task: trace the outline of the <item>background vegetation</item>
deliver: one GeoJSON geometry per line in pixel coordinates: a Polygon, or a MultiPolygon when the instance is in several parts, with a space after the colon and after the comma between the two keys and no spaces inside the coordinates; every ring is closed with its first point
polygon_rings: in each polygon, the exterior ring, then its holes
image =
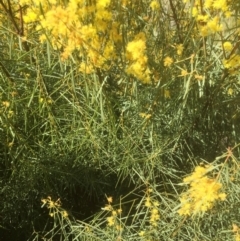
{"type": "Polygon", "coordinates": [[[239,133],[240,129],[239,94],[239,69],[240,65],[239,42],[239,1],[197,0],[193,1],[171,0],[131,0],[98,0],[94,1],[74,0],[22,0],[16,1],[0,0],[0,46],[0,201],[0,240],[200,240],[240,240],[239,199],[239,133]]]}

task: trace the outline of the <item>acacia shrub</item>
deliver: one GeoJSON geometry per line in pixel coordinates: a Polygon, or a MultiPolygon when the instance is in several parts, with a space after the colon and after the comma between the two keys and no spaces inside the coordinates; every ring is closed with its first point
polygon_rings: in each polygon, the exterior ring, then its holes
{"type": "MultiPolygon", "coordinates": [[[[235,146],[234,151],[235,156],[239,155],[238,121],[239,116],[238,105],[239,80],[238,29],[239,23],[233,19],[238,19],[238,3],[233,1],[154,1],[114,1],[100,0],[95,2],[78,0],[64,1],[49,0],[45,1],[20,0],[18,4],[8,1],[0,1],[2,22],[8,24],[0,26],[3,43],[1,66],[1,135],[4,179],[2,183],[2,225],[17,228],[24,225],[29,212],[33,218],[39,213],[37,206],[42,198],[52,205],[59,196],[69,206],[80,198],[83,208],[88,202],[87,193],[100,199],[99,209],[104,195],[116,192],[121,195],[116,189],[128,191],[124,183],[128,182],[138,187],[146,186],[140,196],[140,207],[133,218],[138,219],[136,232],[126,225],[126,232],[132,239],[140,237],[135,233],[144,230],[153,238],[160,236],[185,239],[194,235],[195,231],[203,227],[198,238],[221,238],[213,235],[219,230],[225,233],[231,221],[217,222],[227,211],[223,209],[219,214],[205,214],[213,224],[210,230],[203,218],[196,221],[196,226],[192,227],[188,218],[181,227],[182,218],[176,214],[179,203],[178,199],[184,188],[178,184],[182,178],[202,162],[201,157],[212,163],[229,146],[235,146]],[[173,220],[166,231],[155,229],[155,223],[164,228],[169,220],[173,220]],[[165,204],[160,208],[158,204],[159,199],[165,204]],[[181,228],[175,231],[176,222],[181,228]],[[52,199],[45,197],[50,194],[52,199]]],[[[92,228],[101,220],[115,228],[108,233],[100,232],[103,237],[115,234],[120,213],[115,213],[111,203],[108,211],[113,212],[108,219],[93,219],[92,228]]],[[[231,213],[238,201],[231,195],[231,213]]],[[[236,193],[237,187],[232,183],[232,193],[236,193]]],[[[239,169],[233,163],[231,171],[239,169]]],[[[216,166],[217,172],[226,174],[216,166]]],[[[212,177],[203,181],[213,182],[212,177]]],[[[232,223],[237,222],[234,215],[232,223]]],[[[62,219],[62,215],[54,217],[62,219]]],[[[234,161],[233,154],[229,154],[234,161]]]]}

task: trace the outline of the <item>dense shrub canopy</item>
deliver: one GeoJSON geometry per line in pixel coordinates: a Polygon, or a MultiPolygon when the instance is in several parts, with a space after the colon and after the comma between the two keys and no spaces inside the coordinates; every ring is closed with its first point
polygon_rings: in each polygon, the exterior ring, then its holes
{"type": "Polygon", "coordinates": [[[8,240],[53,240],[117,240],[240,240],[239,199],[239,115],[240,60],[239,41],[239,2],[232,0],[74,0],[0,0],[0,151],[1,198],[0,205],[0,222],[2,236],[8,240]]]}

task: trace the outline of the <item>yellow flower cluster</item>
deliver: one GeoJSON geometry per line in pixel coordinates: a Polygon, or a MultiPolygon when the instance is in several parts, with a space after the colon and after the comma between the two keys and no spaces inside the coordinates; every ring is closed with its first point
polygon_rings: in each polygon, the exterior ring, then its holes
{"type": "Polygon", "coordinates": [[[48,198],[44,199],[41,200],[43,204],[42,203],[42,207],[46,205],[49,210],[49,215],[52,217],[54,217],[57,213],[61,215],[64,218],[68,218],[68,212],[61,208],[61,203],[59,198],[57,201],[54,201],[50,198],[52,197],[46,197],[48,198]]]}
{"type": "Polygon", "coordinates": [[[240,60],[240,55],[236,54],[233,54],[229,59],[225,59],[223,60],[223,64],[226,69],[228,69],[229,73],[232,75],[234,75],[239,74],[240,60]]]}
{"type": "MultiPolygon", "coordinates": [[[[14,111],[12,110],[11,109],[12,104],[8,101],[2,101],[0,104],[0,113],[2,113],[7,114],[5,115],[9,118],[12,118],[14,115],[14,111]]],[[[14,97],[14,93],[12,93],[13,98],[14,97]]]]}
{"type": "MultiPolygon", "coordinates": [[[[75,59],[75,57],[81,60],[79,64],[79,71],[86,74],[90,74],[99,69],[107,71],[123,59],[122,51],[125,46],[123,42],[123,29],[127,30],[127,39],[134,39],[126,44],[126,56],[127,66],[125,70],[127,74],[133,76],[144,83],[150,83],[150,70],[148,66],[148,59],[146,53],[146,37],[142,31],[135,36],[138,27],[134,20],[131,24],[131,30],[125,29],[125,13],[116,12],[115,2],[110,0],[98,0],[94,1],[76,0],[63,1],[51,0],[18,0],[21,6],[27,6],[24,11],[24,18],[25,29],[30,29],[34,32],[40,33],[39,39],[41,43],[49,41],[53,49],[61,51],[61,58],[63,62],[70,58],[75,59]]],[[[120,3],[127,8],[137,7],[139,9],[138,1],[123,1],[120,3]]],[[[149,6],[153,11],[160,10],[160,2],[152,0],[149,6]]]]}
{"type": "Polygon", "coordinates": [[[108,204],[103,208],[102,209],[102,210],[107,211],[111,213],[111,216],[110,216],[106,218],[107,222],[107,225],[110,226],[114,226],[117,230],[121,230],[122,229],[118,218],[118,215],[121,215],[122,211],[122,209],[114,209],[112,205],[113,199],[112,197],[107,197],[108,204]]]}
{"type": "Polygon", "coordinates": [[[151,118],[152,115],[151,114],[143,113],[139,113],[139,117],[140,116],[145,119],[147,120],[151,118]]]}
{"type": "Polygon", "coordinates": [[[43,42],[47,40],[50,41],[54,49],[62,49],[61,60],[67,60],[74,52],[78,54],[82,61],[78,69],[82,72],[89,74],[93,72],[95,68],[108,69],[108,68],[114,60],[116,55],[115,46],[116,43],[122,40],[118,30],[119,28],[119,24],[115,23],[111,12],[108,8],[111,3],[111,0],[99,0],[86,4],[84,0],[70,0],[67,4],[60,3],[55,0],[47,1],[48,0],[43,1],[35,0],[33,5],[30,0],[20,0],[20,5],[28,4],[28,8],[24,16],[25,25],[37,21],[38,21],[36,28],[37,31],[44,29],[45,33],[40,36],[40,41],[43,42]],[[50,36],[47,39],[46,35],[50,36]]]}
{"type": "Polygon", "coordinates": [[[221,23],[220,24],[220,20],[216,15],[215,17],[211,19],[208,21],[207,21],[206,25],[200,26],[200,31],[202,36],[207,36],[213,34],[217,32],[221,32],[223,29],[223,27],[221,23]]]}
{"type": "MultiPolygon", "coordinates": [[[[228,4],[227,0],[207,0],[199,1],[201,0],[197,0],[195,1],[194,2],[194,7],[190,8],[192,12],[192,16],[195,18],[198,23],[198,27],[202,36],[208,36],[215,33],[223,31],[223,24],[222,26],[223,16],[227,18],[231,16],[230,8],[228,4]]],[[[188,1],[184,0],[184,3],[188,1]]]]}
{"type": "Polygon", "coordinates": [[[160,9],[160,5],[158,1],[154,0],[150,3],[150,6],[153,11],[154,10],[159,10],[160,9]]]}
{"type": "Polygon", "coordinates": [[[232,232],[234,233],[235,241],[240,241],[240,231],[239,227],[235,224],[231,225],[233,226],[232,232]]]}
{"type": "Polygon", "coordinates": [[[225,51],[231,51],[233,47],[231,43],[232,42],[227,41],[225,42],[224,42],[223,46],[225,51]]]}
{"type": "Polygon", "coordinates": [[[32,6],[29,8],[27,8],[26,12],[23,17],[25,23],[31,23],[39,20],[40,16],[42,16],[42,12],[41,11],[40,6],[42,7],[42,11],[47,12],[51,6],[58,4],[56,0],[48,0],[50,1],[42,0],[44,1],[38,0],[33,0],[35,1],[27,0],[19,0],[19,4],[22,6],[32,6]]]}
{"type": "Polygon", "coordinates": [[[147,65],[148,61],[148,59],[145,52],[146,52],[146,39],[145,34],[142,32],[137,35],[136,35],[134,40],[128,43],[127,48],[126,59],[129,60],[129,65],[126,70],[126,72],[130,75],[132,75],[144,83],[150,83],[150,71],[147,65]]]}
{"type": "Polygon", "coordinates": [[[150,219],[149,221],[152,226],[157,226],[157,222],[160,218],[160,216],[158,208],[157,208],[159,205],[158,201],[152,200],[152,198],[148,195],[145,199],[145,207],[149,208],[150,212],[150,219]]]}
{"type": "Polygon", "coordinates": [[[181,56],[183,52],[184,49],[183,44],[178,44],[177,46],[176,44],[177,55],[181,56]]]}
{"type": "Polygon", "coordinates": [[[164,58],[164,66],[166,67],[170,67],[172,65],[173,61],[173,59],[172,58],[167,56],[167,57],[164,58]]]}
{"type": "Polygon", "coordinates": [[[201,166],[196,166],[194,173],[182,181],[186,184],[190,184],[190,189],[182,194],[180,199],[181,203],[181,207],[178,211],[179,214],[184,216],[187,215],[194,215],[198,214],[203,213],[212,208],[215,201],[218,200],[225,200],[227,194],[219,192],[222,186],[223,185],[216,180],[208,177],[205,175],[214,167],[210,166],[203,167],[201,166]]]}

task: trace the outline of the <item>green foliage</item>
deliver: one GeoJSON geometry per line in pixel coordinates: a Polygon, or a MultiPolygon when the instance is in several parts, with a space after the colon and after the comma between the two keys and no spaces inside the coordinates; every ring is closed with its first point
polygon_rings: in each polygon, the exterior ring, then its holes
{"type": "Polygon", "coordinates": [[[229,1],[227,11],[223,0],[220,10],[215,0],[212,7],[204,6],[200,13],[200,5],[210,1],[181,1],[95,1],[55,1],[36,1],[20,0],[20,5],[4,0],[0,2],[1,35],[0,66],[0,183],[1,196],[0,207],[0,227],[7,240],[76,240],[176,240],[231,240],[239,238],[239,183],[239,90],[239,14],[237,1],[229,1]],[[217,201],[210,210],[203,214],[183,217],[179,215],[181,194],[188,190],[182,183],[183,178],[203,162],[214,166],[213,176],[206,181],[213,180],[215,174],[227,196],[225,201],[217,201]],[[232,18],[226,17],[231,10],[232,18]],[[236,225],[233,233],[231,225],[236,225]],[[191,14],[198,9],[198,14],[191,14]]]}

